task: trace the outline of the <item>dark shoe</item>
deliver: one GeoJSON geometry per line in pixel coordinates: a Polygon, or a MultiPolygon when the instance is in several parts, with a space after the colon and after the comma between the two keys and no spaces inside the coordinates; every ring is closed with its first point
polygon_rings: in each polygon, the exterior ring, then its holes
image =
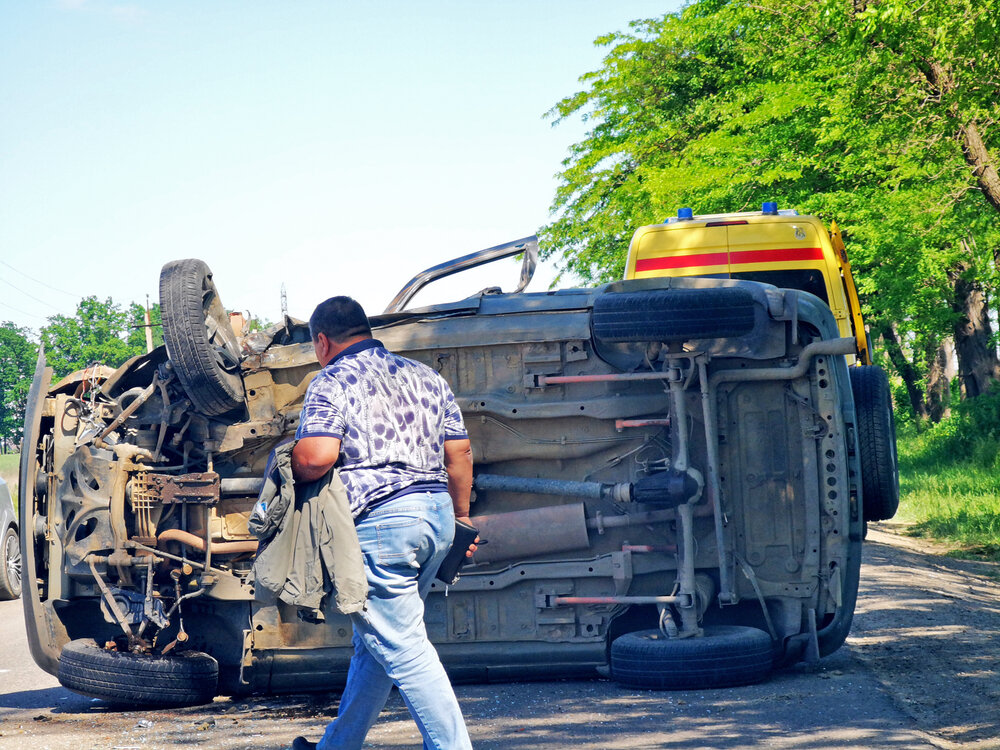
{"type": "Polygon", "coordinates": [[[300,736],[294,739],[290,750],[315,750],[318,743],[309,741],[300,736]]]}

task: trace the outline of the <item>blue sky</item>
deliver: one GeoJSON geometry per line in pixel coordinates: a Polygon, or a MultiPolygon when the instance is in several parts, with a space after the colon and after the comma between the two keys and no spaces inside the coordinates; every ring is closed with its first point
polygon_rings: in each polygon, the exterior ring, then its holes
{"type": "MultiPolygon", "coordinates": [[[[37,329],[53,313],[72,314],[79,296],[94,294],[121,302],[156,300],[159,270],[168,259],[200,257],[211,265],[225,305],[276,321],[280,314],[280,286],[286,284],[291,315],[307,317],[316,303],[333,294],[352,294],[372,313],[379,312],[412,275],[446,259],[530,234],[547,222],[561,161],[586,127],[577,120],[554,127],[543,115],[561,98],[580,89],[579,76],[599,67],[606,51],[593,45],[595,37],[677,8],[677,0],[573,0],[305,2],[117,2],[113,0],[69,0],[28,3],[0,0],[0,319],[37,329]]],[[[416,303],[456,299],[492,284],[512,289],[518,266],[508,263],[433,286],[416,303]]],[[[532,288],[544,288],[555,272],[547,267],[532,288]]]]}

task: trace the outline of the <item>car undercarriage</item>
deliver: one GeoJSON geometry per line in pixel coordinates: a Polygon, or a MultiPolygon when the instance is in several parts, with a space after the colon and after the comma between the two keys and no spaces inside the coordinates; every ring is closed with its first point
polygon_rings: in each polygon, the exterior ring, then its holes
{"type": "MultiPolygon", "coordinates": [[[[828,307],[808,293],[746,281],[676,278],[616,282],[589,289],[503,293],[491,289],[457,302],[409,310],[403,291],[386,313],[372,318],[374,334],[390,350],[425,363],[446,377],[462,410],[476,459],[472,516],[483,542],[455,585],[437,584],[426,603],[427,630],[453,679],[484,681],[592,674],[602,670],[629,686],[663,688],[723,686],[762,679],[776,666],[829,655],[847,638],[857,592],[863,529],[857,417],[847,362],[855,342],[840,337],[828,307]]],[[[258,544],[246,526],[273,446],[294,433],[305,390],[318,368],[306,325],[289,318],[265,332],[233,332],[206,264],[189,259],[165,265],[160,292],[166,344],[113,370],[95,366],[54,384],[42,355],[30,394],[21,467],[24,593],[29,640],[35,660],[73,689],[120,703],[195,703],[221,695],[324,690],[343,682],[352,649],[350,620],[328,605],[323,622],[303,622],[294,608],[255,590],[248,578],[258,544]]],[[[501,247],[523,253],[529,279],[534,237],[501,247]]]]}

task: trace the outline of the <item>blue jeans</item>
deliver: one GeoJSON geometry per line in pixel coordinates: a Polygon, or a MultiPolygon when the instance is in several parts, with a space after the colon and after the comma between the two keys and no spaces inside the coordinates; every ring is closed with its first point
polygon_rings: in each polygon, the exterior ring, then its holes
{"type": "Polygon", "coordinates": [[[451,546],[454,534],[454,514],[449,494],[443,492],[431,493],[424,492],[407,495],[382,504],[358,521],[356,526],[370,587],[365,611],[352,615],[354,652],[336,720],[329,724],[317,750],[359,749],[385,703],[395,683],[423,737],[424,749],[471,750],[471,743],[455,694],[424,627],[424,601],[439,565],[451,546]]]}

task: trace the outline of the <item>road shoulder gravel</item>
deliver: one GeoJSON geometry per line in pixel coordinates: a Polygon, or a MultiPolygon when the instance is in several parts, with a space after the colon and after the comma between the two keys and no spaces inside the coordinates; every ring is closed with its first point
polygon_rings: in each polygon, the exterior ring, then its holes
{"type": "Polygon", "coordinates": [[[871,526],[865,546],[861,592],[848,645],[857,658],[870,669],[896,704],[941,748],[1000,748],[1000,564],[962,560],[944,556],[949,547],[905,536],[903,524],[885,523],[871,526]]]}

